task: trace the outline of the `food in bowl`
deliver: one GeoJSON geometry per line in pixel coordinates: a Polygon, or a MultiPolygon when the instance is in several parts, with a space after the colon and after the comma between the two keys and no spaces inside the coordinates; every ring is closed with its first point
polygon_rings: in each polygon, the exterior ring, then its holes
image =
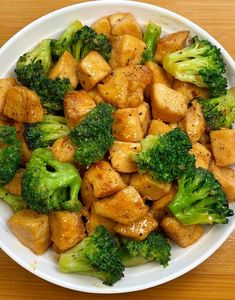
{"type": "Polygon", "coordinates": [[[136,18],[128,13],[119,13],[109,16],[105,16],[94,23],[92,27],[84,26],[76,19],[58,39],[44,39],[36,48],[20,57],[15,68],[17,81],[13,78],[1,79],[1,146],[2,160],[0,176],[1,186],[1,198],[10,204],[14,212],[8,223],[11,229],[23,244],[39,255],[45,253],[50,246],[60,254],[59,269],[63,272],[72,272],[99,277],[106,285],[112,285],[123,277],[124,267],[132,267],[151,261],[159,263],[166,268],[171,258],[169,239],[182,247],[187,247],[198,241],[203,234],[203,224],[226,224],[233,213],[228,201],[235,201],[234,181],[235,171],[228,167],[235,162],[235,150],[231,148],[231,141],[234,137],[235,131],[231,128],[235,118],[235,95],[234,88],[227,89],[224,63],[219,49],[208,41],[194,37],[186,47],[190,32],[185,30],[160,37],[162,27],[150,21],[143,35],[136,18]]]}

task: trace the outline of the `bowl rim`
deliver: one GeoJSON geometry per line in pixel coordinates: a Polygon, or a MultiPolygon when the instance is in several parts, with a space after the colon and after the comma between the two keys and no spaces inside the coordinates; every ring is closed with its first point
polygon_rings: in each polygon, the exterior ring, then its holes
{"type": "MultiPolygon", "coordinates": [[[[80,287],[76,288],[68,283],[57,279],[37,269],[33,271],[29,264],[23,261],[9,248],[0,240],[0,248],[11,258],[21,266],[33,274],[49,282],[65,288],[87,293],[108,294],[124,293],[147,289],[167,282],[177,278],[193,269],[204,261],[214,253],[224,242],[229,236],[235,228],[235,218],[228,224],[230,225],[226,230],[224,234],[210,249],[205,252],[205,254],[200,256],[189,265],[161,279],[158,279],[157,285],[154,280],[147,284],[145,283],[132,288],[124,287],[115,289],[115,285],[106,290],[97,288],[96,290],[93,288],[89,289],[80,287]]],[[[165,8],[152,4],[140,2],[123,0],[120,0],[115,4],[122,5],[124,10],[126,5],[134,7],[154,9],[157,12],[163,13],[167,15],[171,18],[176,18],[187,25],[192,27],[214,43],[216,45],[221,48],[221,52],[226,58],[232,69],[235,70],[235,62],[227,50],[206,31],[200,26],[181,15],[165,8]]],[[[65,13],[67,13],[78,7],[86,8],[92,5],[98,6],[107,5],[112,5],[114,4],[113,0],[101,0],[99,1],[90,1],[71,5],[60,8],[40,17],[27,25],[11,37],[0,49],[0,55],[12,46],[10,45],[26,34],[28,30],[33,30],[38,25],[42,23],[49,18],[65,13]]]]}

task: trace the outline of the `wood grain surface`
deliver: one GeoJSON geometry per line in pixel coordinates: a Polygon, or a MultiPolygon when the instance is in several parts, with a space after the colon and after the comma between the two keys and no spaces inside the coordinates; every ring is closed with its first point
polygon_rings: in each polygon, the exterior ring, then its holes
{"type": "MultiPolygon", "coordinates": [[[[235,231],[217,252],[195,269],[187,274],[177,279],[163,285],[143,291],[133,293],[117,295],[94,295],[71,291],[51,284],[33,275],[19,266],[0,250],[0,300],[40,300],[46,300],[63,299],[70,300],[77,299],[86,300],[90,299],[97,300],[120,299],[124,300],[135,299],[172,299],[189,300],[193,299],[215,300],[219,299],[226,300],[235,299],[235,231]]],[[[192,20],[209,32],[213,36],[226,48],[231,55],[235,58],[235,0],[188,0],[145,0],[141,2],[151,3],[174,11],[192,20]]],[[[86,1],[69,0],[0,0],[0,46],[4,44],[7,40],[23,27],[39,17],[56,9],[72,4],[86,1]]]]}

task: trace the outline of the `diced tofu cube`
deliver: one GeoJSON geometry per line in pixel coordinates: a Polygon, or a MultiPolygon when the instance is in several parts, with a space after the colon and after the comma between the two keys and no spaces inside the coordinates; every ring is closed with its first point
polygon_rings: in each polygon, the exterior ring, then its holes
{"type": "Polygon", "coordinates": [[[170,53],[180,50],[186,46],[186,42],[188,38],[189,34],[189,31],[180,31],[168,35],[164,37],[159,39],[157,46],[157,48],[155,54],[155,59],[159,64],[163,64],[162,63],[164,56],[170,53]]]}
{"type": "Polygon", "coordinates": [[[134,187],[144,199],[154,200],[158,200],[159,199],[170,191],[171,187],[171,183],[165,183],[155,180],[150,176],[147,174],[143,174],[133,173],[131,177],[130,185],[134,187]]]}
{"type": "Polygon", "coordinates": [[[49,218],[51,231],[51,239],[54,244],[55,248],[58,252],[67,250],[75,245],[83,239],[86,235],[85,231],[85,227],[82,220],[80,215],[78,213],[65,211],[57,211],[51,213],[49,218]]]}
{"type": "Polygon", "coordinates": [[[70,138],[68,137],[62,137],[58,139],[57,139],[51,147],[50,150],[52,153],[54,158],[62,162],[73,162],[74,158],[75,149],[76,149],[75,145],[72,143],[70,138]]]}
{"type": "Polygon", "coordinates": [[[6,100],[4,108],[4,115],[15,120],[19,122],[33,123],[42,121],[43,115],[43,108],[41,104],[39,96],[34,92],[25,87],[21,86],[16,86],[9,89],[6,94],[6,100]]]}
{"type": "Polygon", "coordinates": [[[66,95],[64,99],[64,111],[68,126],[72,128],[79,124],[82,118],[84,118],[88,112],[92,110],[96,105],[92,98],[90,96],[86,91],[82,90],[78,91],[74,91],[67,94],[66,95]]]}
{"type": "Polygon", "coordinates": [[[211,152],[203,145],[197,142],[193,143],[192,144],[192,148],[190,151],[190,153],[194,155],[196,160],[196,167],[201,167],[207,169],[208,169],[210,164],[211,158],[211,152]]]}
{"type": "Polygon", "coordinates": [[[17,196],[21,196],[21,182],[24,171],[24,169],[18,169],[16,172],[16,173],[12,180],[4,186],[10,193],[17,196]]]}
{"type": "Polygon", "coordinates": [[[195,85],[187,82],[183,82],[178,80],[174,80],[173,87],[173,89],[181,93],[185,96],[186,102],[187,103],[188,103],[195,98],[200,97],[205,98],[203,99],[208,99],[209,96],[208,91],[206,88],[202,88],[198,87],[195,85]]]}
{"type": "Polygon", "coordinates": [[[50,70],[49,74],[49,78],[54,79],[58,77],[62,79],[64,78],[68,78],[73,88],[76,88],[79,82],[78,74],[77,73],[78,61],[74,58],[70,52],[66,51],[65,51],[61,57],[59,59],[55,66],[50,70]]]}
{"type": "Polygon", "coordinates": [[[234,202],[235,200],[235,170],[230,168],[222,167],[217,167],[213,162],[210,167],[210,170],[218,181],[219,181],[221,185],[223,190],[227,196],[227,197],[230,202],[234,202]]]}
{"type": "Polygon", "coordinates": [[[129,65],[129,66],[117,68],[109,75],[103,80],[103,84],[98,84],[98,90],[101,95],[105,101],[113,105],[118,108],[122,108],[137,107],[143,102],[144,98],[144,90],[151,80],[152,74],[148,67],[141,65],[129,65]]]}
{"type": "Polygon", "coordinates": [[[150,126],[148,131],[148,135],[160,135],[168,132],[172,130],[171,126],[170,125],[165,123],[161,120],[160,119],[156,119],[151,121],[150,126]]]}
{"type": "Polygon", "coordinates": [[[119,191],[125,187],[125,185],[120,176],[111,166],[109,162],[105,161],[101,161],[92,165],[88,171],[85,174],[87,181],[89,182],[93,189],[94,195],[96,198],[102,198],[110,196],[114,194],[119,191]]]}
{"type": "Polygon", "coordinates": [[[143,218],[137,220],[130,224],[121,224],[119,223],[115,225],[114,230],[117,233],[122,236],[135,239],[140,241],[145,239],[148,235],[151,232],[157,228],[158,224],[154,217],[153,217],[151,213],[147,213],[143,218]]]}
{"type": "Polygon", "coordinates": [[[94,30],[99,34],[103,34],[107,36],[109,39],[111,36],[111,25],[108,17],[102,17],[96,21],[92,26],[93,30],[94,30]]]}
{"type": "Polygon", "coordinates": [[[111,219],[122,224],[129,224],[145,216],[148,210],[148,206],[144,204],[144,201],[134,187],[128,186],[109,198],[107,198],[94,202],[94,208],[96,213],[103,216],[111,219]]]}
{"type": "Polygon", "coordinates": [[[17,84],[16,80],[13,78],[2,78],[4,79],[0,79],[0,116],[4,115],[3,114],[4,107],[6,98],[6,94],[9,88],[16,86],[17,84]]]}
{"type": "Polygon", "coordinates": [[[97,87],[94,87],[94,88],[88,91],[89,96],[93,99],[93,101],[97,104],[101,102],[104,102],[104,100],[100,94],[99,93],[97,87]]]}
{"type": "Polygon", "coordinates": [[[166,122],[177,122],[185,116],[187,112],[187,107],[184,95],[172,89],[167,87],[166,85],[158,83],[157,83],[153,85],[153,87],[151,96],[152,112],[153,118],[157,119],[158,118],[166,122]]]}
{"type": "Polygon", "coordinates": [[[164,84],[170,88],[171,88],[171,83],[168,76],[167,75],[166,71],[160,66],[157,64],[151,61],[148,61],[144,64],[151,70],[152,74],[152,80],[150,84],[146,87],[145,91],[145,95],[148,99],[150,97],[152,90],[152,88],[153,84],[157,83],[161,83],[164,84]]]}
{"type": "Polygon", "coordinates": [[[16,129],[16,134],[17,138],[21,143],[21,149],[22,153],[21,160],[21,165],[23,166],[27,163],[31,156],[32,151],[29,148],[27,143],[26,142],[24,135],[24,124],[22,123],[16,122],[15,121],[13,125],[16,129]]]}
{"type": "Polygon", "coordinates": [[[82,59],[78,65],[78,74],[82,87],[87,91],[91,89],[111,72],[111,69],[109,65],[105,60],[99,53],[95,51],[91,51],[82,59]]]}
{"type": "Polygon", "coordinates": [[[132,35],[128,34],[124,34],[115,38],[112,43],[112,48],[111,55],[109,63],[112,69],[116,69],[118,67],[123,67],[130,64],[140,64],[142,59],[142,54],[146,47],[146,44],[141,40],[132,35]]]}
{"type": "Polygon", "coordinates": [[[172,200],[175,194],[173,191],[171,191],[156,201],[154,201],[151,207],[150,211],[154,217],[154,218],[159,219],[161,219],[166,215],[167,211],[167,207],[168,205],[172,200]]]}
{"type": "Polygon", "coordinates": [[[89,216],[88,221],[86,224],[86,228],[88,232],[88,234],[91,234],[96,228],[97,227],[101,225],[105,227],[108,231],[113,232],[113,229],[116,223],[116,222],[112,220],[97,214],[96,213],[93,207],[89,216]]]}
{"type": "Polygon", "coordinates": [[[132,155],[141,151],[141,148],[140,143],[133,143],[125,142],[115,141],[113,145],[109,150],[110,154],[110,158],[112,166],[115,171],[126,173],[136,172],[137,171],[137,167],[136,163],[132,160],[132,155]]]}
{"type": "Polygon", "coordinates": [[[83,177],[83,178],[81,186],[81,192],[82,202],[84,206],[88,209],[90,209],[93,204],[97,199],[97,197],[95,197],[94,192],[93,186],[91,184],[88,179],[89,179],[89,174],[87,171],[83,177]]]}
{"type": "Polygon", "coordinates": [[[193,101],[187,111],[186,116],[180,121],[183,123],[181,123],[184,129],[188,135],[191,142],[198,142],[205,131],[205,121],[200,104],[196,101],[193,101]]]}
{"type": "Polygon", "coordinates": [[[203,227],[200,225],[191,225],[185,226],[183,225],[176,219],[173,217],[167,216],[165,217],[164,217],[161,223],[161,228],[165,231],[166,235],[176,242],[179,246],[184,248],[189,246],[193,244],[198,241],[203,234],[204,232],[203,227]]]}
{"type": "Polygon", "coordinates": [[[143,131],[144,136],[146,136],[150,123],[151,119],[150,106],[148,103],[144,102],[139,106],[137,107],[139,115],[140,121],[143,131]]]}
{"type": "Polygon", "coordinates": [[[116,140],[126,142],[137,142],[143,139],[144,135],[139,115],[138,108],[127,108],[125,109],[119,109],[113,114],[114,120],[112,131],[114,136],[116,140]]]}
{"type": "Polygon", "coordinates": [[[140,39],[142,39],[142,32],[138,23],[133,15],[128,13],[125,14],[119,13],[114,15],[109,16],[110,24],[111,22],[112,32],[112,36],[119,36],[125,34],[129,34],[134,36],[140,39]]]}
{"type": "Polygon", "coordinates": [[[49,247],[51,243],[51,237],[49,223],[49,217],[43,214],[39,214],[32,210],[27,209],[19,211],[12,216],[8,221],[8,223],[13,233],[15,234],[22,244],[31,249],[35,254],[40,255],[46,252],[49,247]]]}
{"type": "Polygon", "coordinates": [[[221,130],[211,131],[210,136],[211,140],[211,144],[217,167],[218,166],[228,166],[235,163],[235,146],[234,148],[235,142],[235,129],[231,129],[223,128],[221,130]]]}

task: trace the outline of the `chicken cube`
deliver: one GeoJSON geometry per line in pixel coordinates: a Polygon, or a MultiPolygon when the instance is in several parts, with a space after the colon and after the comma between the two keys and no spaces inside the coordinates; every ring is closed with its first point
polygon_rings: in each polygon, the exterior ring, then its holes
{"type": "Polygon", "coordinates": [[[54,158],[59,161],[64,162],[73,162],[76,148],[74,144],[72,142],[70,138],[66,136],[67,137],[62,137],[56,140],[52,146],[51,145],[50,150],[52,153],[54,158]]]}
{"type": "Polygon", "coordinates": [[[79,124],[81,120],[85,117],[87,113],[93,109],[96,105],[92,98],[90,96],[87,92],[83,90],[78,90],[80,91],[74,91],[69,93],[65,95],[64,102],[64,111],[68,126],[72,128],[79,124]]]}
{"type": "Polygon", "coordinates": [[[223,167],[224,166],[228,166],[235,163],[235,146],[234,148],[235,142],[235,129],[231,129],[223,128],[221,130],[211,131],[210,135],[211,141],[212,150],[216,161],[216,165],[219,166],[223,167]]]}
{"type": "Polygon", "coordinates": [[[43,119],[43,108],[41,104],[39,96],[34,92],[25,87],[21,86],[14,86],[16,87],[9,88],[6,94],[6,99],[3,113],[6,116],[20,122],[32,123],[39,122],[43,119]]]}
{"type": "Polygon", "coordinates": [[[97,227],[101,225],[105,227],[108,231],[112,232],[114,231],[113,229],[116,223],[116,222],[110,219],[97,214],[96,213],[94,209],[95,208],[92,208],[89,216],[88,221],[86,224],[86,228],[88,232],[88,234],[91,234],[96,228],[97,227]]]}
{"type": "Polygon", "coordinates": [[[133,143],[125,142],[115,141],[113,145],[109,150],[110,154],[110,158],[112,166],[115,171],[126,173],[136,172],[137,171],[137,167],[136,163],[132,160],[132,155],[141,151],[141,148],[140,143],[133,143]]]}
{"type": "Polygon", "coordinates": [[[10,193],[16,196],[21,196],[21,182],[24,171],[24,169],[18,169],[16,172],[16,173],[12,180],[4,186],[10,193]]]}
{"type": "Polygon", "coordinates": [[[13,78],[2,78],[4,79],[0,79],[0,116],[4,115],[3,114],[4,107],[6,98],[6,94],[9,89],[10,88],[16,86],[17,84],[16,80],[13,78]]]}
{"type": "Polygon", "coordinates": [[[159,199],[170,191],[171,187],[171,183],[165,183],[155,180],[150,176],[148,174],[144,174],[134,173],[131,177],[130,185],[134,187],[144,199],[154,200],[158,200],[159,199]]]}
{"type": "Polygon", "coordinates": [[[114,120],[113,126],[112,130],[114,138],[119,141],[128,142],[137,142],[143,139],[144,135],[144,133],[141,124],[138,108],[125,108],[123,109],[119,109],[113,114],[114,120]]]}
{"type": "Polygon", "coordinates": [[[26,209],[17,212],[13,215],[11,217],[8,221],[8,223],[13,233],[15,234],[22,244],[31,249],[35,254],[40,255],[46,252],[49,247],[51,243],[51,236],[49,222],[49,217],[43,214],[39,214],[34,211],[30,209],[26,209]]]}
{"type": "Polygon", "coordinates": [[[150,106],[148,103],[144,102],[139,106],[137,107],[139,115],[140,121],[142,128],[144,136],[146,136],[150,123],[151,119],[150,106]]]}
{"type": "Polygon", "coordinates": [[[122,224],[129,224],[145,216],[148,210],[148,206],[144,204],[144,201],[134,187],[128,186],[121,190],[111,197],[95,201],[93,205],[96,213],[103,216],[111,219],[122,224]]]}
{"type": "Polygon", "coordinates": [[[174,198],[175,192],[171,191],[156,201],[154,201],[151,207],[150,212],[152,213],[153,217],[157,219],[161,219],[166,215],[167,211],[167,207],[168,205],[172,200],[174,198]]]}
{"type": "Polygon", "coordinates": [[[112,48],[111,55],[109,63],[112,69],[116,69],[118,67],[123,67],[130,64],[140,64],[142,59],[142,54],[146,47],[146,44],[141,40],[132,35],[128,34],[124,34],[115,38],[112,43],[112,48]]]}
{"type": "Polygon", "coordinates": [[[108,75],[111,71],[111,69],[109,65],[105,60],[99,53],[95,51],[91,51],[79,62],[78,67],[78,74],[82,87],[87,91],[95,87],[97,83],[98,83],[108,75]]]}
{"type": "Polygon", "coordinates": [[[160,119],[156,119],[151,121],[150,126],[148,131],[148,135],[159,135],[164,134],[172,130],[171,126],[170,125],[165,123],[161,120],[160,119]]]}
{"type": "Polygon", "coordinates": [[[203,145],[197,142],[193,143],[192,144],[192,148],[190,151],[190,153],[194,155],[196,160],[196,167],[201,167],[207,169],[208,169],[211,161],[211,156],[212,156],[210,151],[203,145]]]}
{"type": "Polygon", "coordinates": [[[218,181],[219,181],[222,187],[222,188],[226,195],[230,203],[235,201],[235,170],[230,168],[222,167],[218,167],[214,164],[216,163],[212,163],[210,167],[210,170],[218,181]]]}
{"type": "Polygon", "coordinates": [[[185,116],[187,112],[187,107],[184,95],[170,88],[169,89],[166,85],[159,83],[157,83],[153,85],[153,87],[151,96],[152,112],[153,118],[157,119],[158,118],[166,122],[177,122],[185,116]]]}
{"type": "Polygon", "coordinates": [[[121,224],[119,223],[114,226],[114,231],[120,235],[126,237],[141,241],[142,240],[146,239],[150,232],[151,232],[157,228],[158,224],[154,217],[153,217],[151,213],[148,212],[143,218],[137,220],[130,224],[121,224]]]}
{"type": "Polygon", "coordinates": [[[89,170],[85,173],[86,178],[88,182],[92,187],[94,194],[95,198],[102,198],[110,196],[114,194],[119,191],[125,187],[125,185],[120,176],[111,166],[109,162],[105,161],[101,161],[92,165],[89,170]]]}
{"type": "Polygon", "coordinates": [[[88,91],[89,96],[93,99],[93,101],[97,104],[101,102],[104,102],[104,100],[100,94],[99,93],[97,87],[94,87],[94,88],[88,91]]]}
{"type": "Polygon", "coordinates": [[[91,184],[88,179],[89,179],[89,174],[87,171],[83,177],[83,178],[81,186],[81,192],[82,202],[84,206],[88,209],[90,209],[93,204],[97,199],[97,197],[95,197],[94,192],[93,186],[91,184]]]}
{"type": "Polygon", "coordinates": [[[25,139],[24,134],[24,124],[22,123],[16,122],[15,121],[13,125],[16,129],[16,134],[17,138],[21,143],[21,165],[24,166],[29,160],[31,156],[32,152],[29,148],[29,147],[25,139]]]}
{"type": "Polygon", "coordinates": [[[76,88],[79,82],[79,78],[77,72],[78,65],[78,61],[74,58],[70,52],[66,51],[65,51],[61,57],[59,59],[55,66],[50,70],[49,74],[49,78],[54,79],[58,77],[62,79],[64,78],[68,78],[70,81],[70,82],[74,89],[76,88]]]}
{"type": "Polygon", "coordinates": [[[116,14],[109,16],[110,24],[111,22],[112,32],[112,36],[119,36],[125,34],[129,34],[134,36],[140,39],[142,39],[142,32],[138,23],[133,15],[128,13],[125,14],[119,13],[117,14],[116,14]]]}
{"type": "Polygon", "coordinates": [[[185,226],[183,225],[176,219],[173,217],[167,216],[165,217],[164,217],[160,225],[165,232],[167,236],[177,243],[179,246],[184,248],[189,246],[193,244],[199,240],[202,235],[203,235],[204,231],[203,227],[200,225],[191,225],[185,226]]]}
{"type": "Polygon", "coordinates": [[[55,248],[58,252],[67,250],[72,247],[85,238],[86,234],[84,225],[81,217],[78,213],[65,211],[57,211],[50,213],[49,217],[51,232],[51,239],[54,244],[55,248]]]}
{"type": "Polygon", "coordinates": [[[205,121],[200,104],[196,101],[193,101],[188,109],[186,114],[185,116],[181,121],[181,123],[184,129],[188,135],[191,142],[195,142],[199,141],[202,135],[204,134],[205,130],[205,121]]]}
{"type": "Polygon", "coordinates": [[[152,74],[148,67],[141,65],[129,65],[129,66],[117,68],[109,75],[103,80],[103,84],[98,84],[98,90],[100,94],[104,99],[107,102],[118,108],[122,108],[137,107],[143,102],[144,98],[144,90],[151,80],[152,74]]]}
{"type": "Polygon", "coordinates": [[[189,36],[189,31],[184,31],[181,31],[170,34],[164,37],[159,39],[156,50],[155,55],[155,60],[158,62],[156,63],[162,64],[163,59],[165,55],[169,54],[182,49],[186,46],[186,42],[189,36]]]}
{"type": "Polygon", "coordinates": [[[92,26],[93,30],[97,31],[95,32],[99,34],[103,34],[106,35],[109,39],[111,36],[111,25],[108,17],[102,17],[96,21],[92,26]]]}

